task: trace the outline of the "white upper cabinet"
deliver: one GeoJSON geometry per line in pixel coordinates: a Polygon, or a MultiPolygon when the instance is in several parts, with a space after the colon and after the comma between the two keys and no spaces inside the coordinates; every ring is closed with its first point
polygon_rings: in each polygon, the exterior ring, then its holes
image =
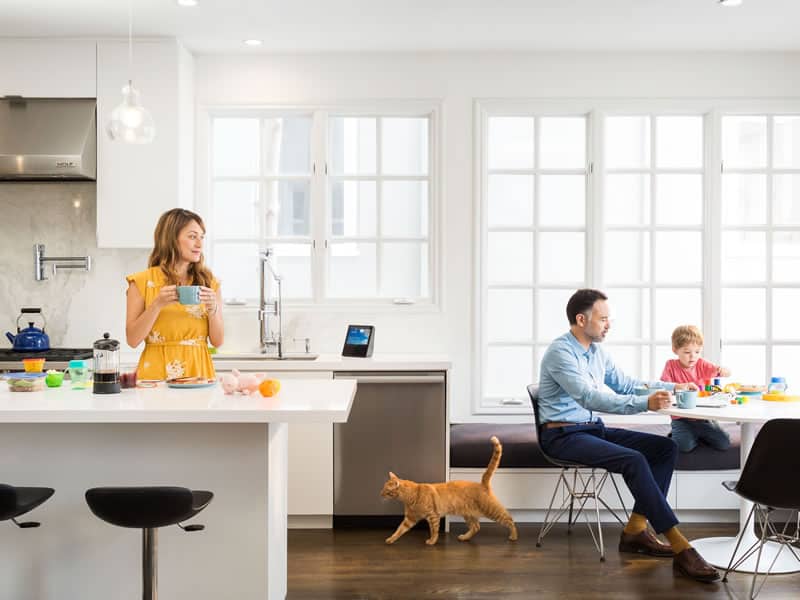
{"type": "Polygon", "coordinates": [[[63,41],[29,40],[11,40],[0,40],[0,96],[13,95],[28,97],[73,97],[92,98],[96,96],[96,44],[92,41],[67,40],[63,41]]]}
{"type": "Polygon", "coordinates": [[[126,42],[101,42],[97,44],[98,156],[97,183],[97,240],[99,248],[152,248],[153,232],[158,218],[164,211],[177,206],[188,208],[193,207],[193,63],[191,55],[174,40],[135,42],[133,48],[133,68],[128,65],[128,46],[126,42]],[[156,130],[155,141],[146,145],[127,144],[111,140],[106,131],[111,112],[122,100],[122,88],[130,78],[140,94],[141,103],[152,115],[156,130]]]}

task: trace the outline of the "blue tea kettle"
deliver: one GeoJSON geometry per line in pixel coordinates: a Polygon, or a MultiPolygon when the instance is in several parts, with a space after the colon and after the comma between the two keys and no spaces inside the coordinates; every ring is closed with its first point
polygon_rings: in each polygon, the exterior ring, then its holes
{"type": "Polygon", "coordinates": [[[41,312],[41,308],[22,308],[21,313],[17,319],[17,334],[13,336],[10,332],[6,332],[7,337],[13,345],[13,351],[45,351],[50,349],[50,344],[48,335],[43,331],[46,324],[44,317],[41,312]],[[27,315],[39,315],[42,321],[42,329],[36,328],[33,321],[28,321],[28,327],[24,329],[20,329],[20,320],[24,318],[28,319],[27,315]]]}

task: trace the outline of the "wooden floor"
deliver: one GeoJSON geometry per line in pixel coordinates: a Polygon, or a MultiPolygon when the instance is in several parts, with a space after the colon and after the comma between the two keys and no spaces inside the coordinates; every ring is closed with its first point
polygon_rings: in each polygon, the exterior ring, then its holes
{"type": "MultiPolygon", "coordinates": [[[[368,530],[289,530],[288,599],[337,599],[360,600],[387,599],[528,600],[532,598],[555,599],[681,599],[690,598],[738,600],[748,597],[750,576],[736,573],[730,574],[728,583],[701,584],[673,574],[672,559],[658,559],[618,553],[617,546],[621,526],[609,524],[605,529],[606,561],[601,563],[584,524],[568,535],[565,528],[554,527],[539,549],[535,544],[539,526],[523,524],[519,527],[520,539],[516,542],[507,541],[504,530],[493,524],[486,524],[471,542],[459,542],[455,536],[465,530],[463,524],[454,524],[450,533],[442,534],[437,545],[430,548],[423,543],[428,533],[423,530],[412,531],[390,546],[383,541],[392,531],[368,530]]],[[[758,599],[800,600],[800,573],[769,577],[758,599]]],[[[680,526],[689,539],[736,534],[737,525],[687,525],[680,526]]]]}

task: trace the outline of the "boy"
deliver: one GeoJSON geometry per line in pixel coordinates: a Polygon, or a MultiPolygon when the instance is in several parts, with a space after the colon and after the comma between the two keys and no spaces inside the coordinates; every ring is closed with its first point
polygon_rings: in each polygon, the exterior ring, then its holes
{"type": "MultiPolygon", "coordinates": [[[[689,325],[676,327],[672,335],[672,349],[678,358],[666,362],[661,378],[664,382],[683,383],[694,382],[702,390],[706,380],[716,377],[726,377],[731,374],[728,369],[716,365],[700,357],[704,342],[703,335],[697,327],[689,325]]],[[[700,440],[717,450],[724,450],[730,447],[730,438],[717,422],[708,420],[682,418],[672,416],[672,437],[681,452],[691,452],[697,445],[700,440]]]]}

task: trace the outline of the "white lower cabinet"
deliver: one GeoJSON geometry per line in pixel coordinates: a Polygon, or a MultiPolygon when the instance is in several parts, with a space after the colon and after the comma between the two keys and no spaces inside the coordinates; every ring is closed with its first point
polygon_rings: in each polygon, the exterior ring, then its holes
{"type": "Polygon", "coordinates": [[[698,510],[713,509],[738,509],[740,504],[740,497],[736,494],[725,489],[722,485],[723,481],[738,481],[740,472],[736,470],[730,471],[682,471],[677,473],[677,508],[681,510],[694,509],[698,510]]]}
{"type": "MultiPolygon", "coordinates": [[[[288,474],[288,513],[290,517],[290,526],[330,527],[333,510],[333,425],[324,423],[293,423],[288,426],[289,463],[288,474]]],[[[261,370],[257,372],[266,372],[268,377],[279,379],[333,379],[333,373],[329,371],[278,371],[261,370]]],[[[217,363],[217,373],[220,375],[225,372],[217,363]]]]}

